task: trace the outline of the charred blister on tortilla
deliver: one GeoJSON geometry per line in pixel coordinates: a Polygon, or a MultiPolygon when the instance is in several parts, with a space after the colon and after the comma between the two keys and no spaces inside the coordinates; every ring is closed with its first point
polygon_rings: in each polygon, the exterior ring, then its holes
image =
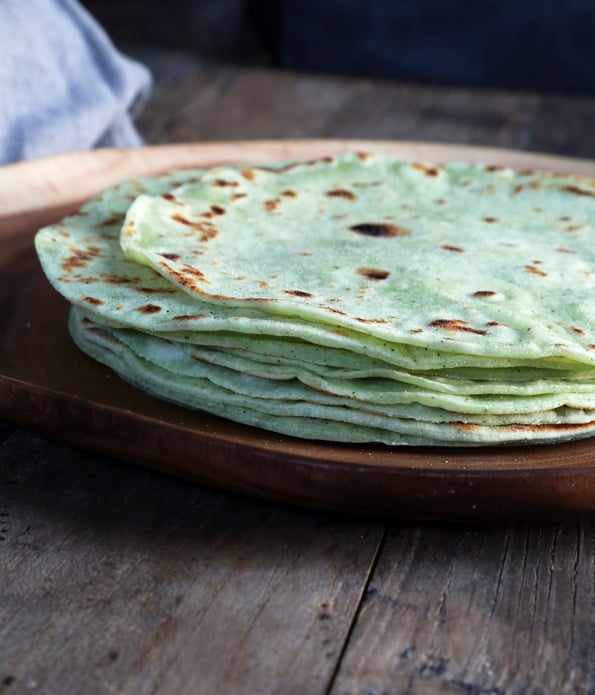
{"type": "Polygon", "coordinates": [[[372,223],[367,222],[350,225],[349,230],[360,234],[366,236],[383,238],[387,238],[407,236],[411,235],[411,230],[392,223],[384,222],[374,222],[372,223]]]}
{"type": "Polygon", "coordinates": [[[337,189],[332,189],[325,192],[325,196],[333,198],[341,198],[350,201],[356,200],[357,196],[351,191],[347,189],[343,188],[335,188],[337,189]]]}
{"type": "Polygon", "coordinates": [[[358,268],[357,272],[361,275],[369,280],[375,281],[381,281],[386,279],[390,276],[390,271],[377,268],[371,268],[361,267],[363,268],[358,268]]]}

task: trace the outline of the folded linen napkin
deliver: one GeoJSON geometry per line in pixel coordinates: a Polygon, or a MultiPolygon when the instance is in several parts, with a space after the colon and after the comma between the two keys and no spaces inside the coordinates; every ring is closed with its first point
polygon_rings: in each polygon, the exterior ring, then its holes
{"type": "Polygon", "coordinates": [[[133,119],[148,97],[151,84],[150,74],[145,67],[123,56],[114,46],[105,32],[87,11],[74,0],[1,0],[0,8],[0,164],[65,152],[105,146],[133,146],[142,144],[142,140],[134,125],[133,119]]]}

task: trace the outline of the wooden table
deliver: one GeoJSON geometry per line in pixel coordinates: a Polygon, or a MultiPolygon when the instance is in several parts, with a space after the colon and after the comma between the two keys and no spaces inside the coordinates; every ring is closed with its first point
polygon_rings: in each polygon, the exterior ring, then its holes
{"type": "MultiPolygon", "coordinates": [[[[536,522],[502,525],[475,525],[378,520],[294,508],[209,489],[79,450],[9,423],[0,423],[0,693],[366,693],[455,693],[474,694],[595,692],[595,526],[591,520],[536,522]]],[[[412,85],[298,75],[274,70],[202,64],[185,54],[144,51],[141,56],[155,70],[155,93],[139,122],[149,143],[250,138],[344,137],[447,141],[517,148],[595,158],[595,99],[412,85]]]]}

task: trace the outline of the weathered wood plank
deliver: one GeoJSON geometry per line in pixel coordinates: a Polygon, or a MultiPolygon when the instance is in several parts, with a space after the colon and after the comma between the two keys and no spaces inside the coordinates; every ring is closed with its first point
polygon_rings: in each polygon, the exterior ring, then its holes
{"type": "Polygon", "coordinates": [[[0,450],[0,525],[2,529],[0,575],[0,679],[18,692],[35,686],[43,692],[193,693],[208,692],[287,692],[288,683],[296,693],[325,691],[363,591],[382,533],[383,525],[283,507],[212,491],[85,453],[18,430],[0,450]]]}
{"type": "Polygon", "coordinates": [[[139,120],[139,127],[149,142],[267,138],[329,137],[356,138],[403,139],[461,142],[507,147],[521,147],[534,121],[541,99],[538,95],[457,88],[411,85],[394,82],[306,75],[271,69],[216,67],[201,63],[183,53],[169,54],[153,51],[139,54],[152,68],[156,78],[156,92],[139,120]]]}
{"type": "Polygon", "coordinates": [[[337,693],[430,693],[437,692],[484,693],[591,692],[595,686],[595,662],[588,656],[595,635],[592,617],[595,604],[594,548],[595,528],[592,524],[550,525],[487,528],[419,526],[395,526],[390,530],[332,692],[337,693]]]}

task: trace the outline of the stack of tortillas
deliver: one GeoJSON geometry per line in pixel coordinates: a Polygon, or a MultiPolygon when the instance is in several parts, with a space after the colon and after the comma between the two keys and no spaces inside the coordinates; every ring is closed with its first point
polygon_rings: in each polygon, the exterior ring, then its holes
{"type": "Polygon", "coordinates": [[[79,347],[133,384],[161,398],[247,424],[295,436],[334,441],[426,445],[477,445],[557,441],[595,434],[595,181],[586,178],[459,163],[440,165],[408,163],[380,155],[354,153],[314,161],[181,171],[122,183],[87,203],[79,213],[39,232],[35,243],[43,267],[53,286],[73,304],[69,329],[79,347]]]}

